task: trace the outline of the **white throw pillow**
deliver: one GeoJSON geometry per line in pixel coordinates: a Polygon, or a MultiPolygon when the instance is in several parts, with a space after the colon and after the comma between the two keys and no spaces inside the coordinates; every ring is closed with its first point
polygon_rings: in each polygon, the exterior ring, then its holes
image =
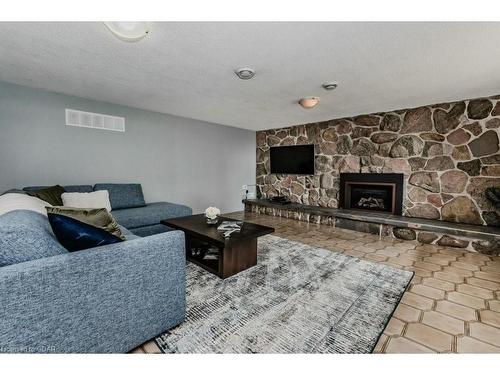
{"type": "Polygon", "coordinates": [[[14,193],[8,193],[0,196],[0,216],[8,212],[16,210],[28,210],[37,212],[47,216],[47,212],[45,207],[52,205],[36,197],[31,196],[26,194],[14,193]]]}
{"type": "Polygon", "coordinates": [[[99,190],[94,192],[84,193],[63,193],[61,196],[64,206],[76,208],[106,208],[110,213],[111,209],[111,206],[109,198],[109,194],[107,190],[99,190]]]}

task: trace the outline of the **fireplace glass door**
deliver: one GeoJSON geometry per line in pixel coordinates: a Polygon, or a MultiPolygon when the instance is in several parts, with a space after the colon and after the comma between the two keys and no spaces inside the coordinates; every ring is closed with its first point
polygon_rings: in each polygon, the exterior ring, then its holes
{"type": "Polygon", "coordinates": [[[403,188],[404,178],[404,174],[390,173],[340,173],[340,180],[339,203],[340,208],[356,210],[371,211],[396,215],[402,215],[403,188]]]}
{"type": "Polygon", "coordinates": [[[395,193],[395,184],[373,183],[368,184],[355,182],[348,182],[346,188],[347,198],[346,200],[350,208],[369,210],[386,212],[390,213],[394,213],[395,193]]]}

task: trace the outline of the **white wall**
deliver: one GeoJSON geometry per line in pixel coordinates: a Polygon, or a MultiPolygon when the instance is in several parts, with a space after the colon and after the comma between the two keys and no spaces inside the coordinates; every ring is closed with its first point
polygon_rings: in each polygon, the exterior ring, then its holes
{"type": "Polygon", "coordinates": [[[0,82],[0,191],[29,185],[74,184],[93,184],[99,182],[142,182],[146,201],[167,201],[187,204],[199,213],[211,204],[226,212],[241,210],[241,185],[255,182],[255,132],[231,127],[163,114],[48,92],[0,82]],[[65,126],[65,108],[126,117],[126,133],[65,126]]]}

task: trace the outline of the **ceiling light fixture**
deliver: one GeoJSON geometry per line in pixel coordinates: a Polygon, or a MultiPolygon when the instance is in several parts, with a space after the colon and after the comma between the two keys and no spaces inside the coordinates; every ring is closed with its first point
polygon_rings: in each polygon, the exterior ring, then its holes
{"type": "Polygon", "coordinates": [[[105,26],[118,38],[124,41],[129,42],[133,42],[138,41],[142,39],[150,33],[149,26],[147,22],[104,22],[105,26]]]}
{"type": "Polygon", "coordinates": [[[304,108],[307,109],[311,109],[315,107],[319,102],[319,98],[317,97],[309,97],[305,98],[301,98],[298,103],[304,108]]]}
{"type": "Polygon", "coordinates": [[[255,73],[256,72],[252,69],[247,67],[243,68],[239,68],[234,71],[237,76],[241,79],[244,80],[248,80],[254,77],[255,73]]]}
{"type": "Polygon", "coordinates": [[[323,84],[322,83],[322,87],[326,90],[333,90],[337,88],[338,87],[338,83],[334,82],[328,82],[323,84]]]}

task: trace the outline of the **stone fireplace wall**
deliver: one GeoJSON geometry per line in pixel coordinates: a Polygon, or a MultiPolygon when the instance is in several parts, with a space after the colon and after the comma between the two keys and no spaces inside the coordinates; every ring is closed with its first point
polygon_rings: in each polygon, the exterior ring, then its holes
{"type": "Polygon", "coordinates": [[[384,172],[403,173],[405,177],[403,216],[445,220],[453,222],[500,226],[500,213],[485,196],[485,188],[490,187],[500,187],[500,154],[499,150],[500,114],[500,96],[425,106],[416,108],[371,114],[257,132],[257,171],[256,180],[258,197],[265,198],[280,194],[287,195],[294,202],[325,207],[338,207],[339,173],[346,172],[379,173],[384,172]],[[315,144],[315,176],[278,175],[270,174],[269,148],[274,145],[315,144]]]}

